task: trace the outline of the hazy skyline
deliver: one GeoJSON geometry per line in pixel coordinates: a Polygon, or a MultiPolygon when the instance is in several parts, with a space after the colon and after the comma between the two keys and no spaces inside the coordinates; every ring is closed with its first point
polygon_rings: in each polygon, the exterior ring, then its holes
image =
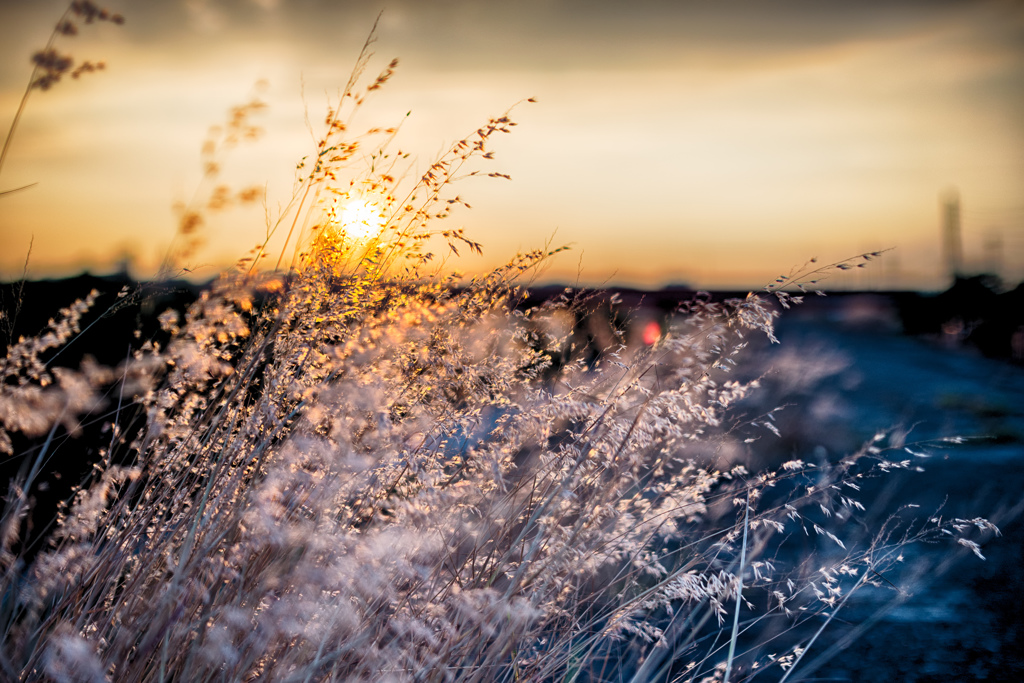
{"type": "MultiPolygon", "coordinates": [[[[958,187],[963,205],[964,253],[968,269],[983,267],[996,256],[1007,280],[1024,279],[1024,6],[1017,2],[606,2],[301,2],[189,0],[165,3],[113,2],[104,5],[126,17],[125,26],[96,25],[58,43],[59,51],[107,64],[107,69],[32,95],[0,179],[0,190],[37,182],[33,188],[0,198],[0,276],[18,277],[32,238],[30,274],[38,276],[106,269],[131,252],[142,276],[150,273],[175,234],[174,200],[189,199],[199,179],[199,150],[208,128],[248,98],[258,80],[268,81],[262,139],[234,156],[224,171],[233,185],[266,184],[270,208],[290,197],[294,165],[312,146],[303,116],[319,122],[326,101],[345,81],[374,17],[383,9],[370,74],[399,57],[398,73],[360,117],[359,125],[404,123],[399,144],[414,153],[421,171],[450,143],[516,102],[534,96],[539,103],[516,108],[517,130],[498,144],[493,168],[512,175],[513,182],[474,182],[458,189],[475,207],[450,219],[484,245],[485,256],[461,259],[456,267],[473,272],[550,241],[574,247],[551,265],[548,278],[655,286],[672,281],[704,286],[754,286],[815,256],[826,259],[895,246],[860,284],[942,287],[938,197],[947,187],[958,187]]],[[[29,56],[43,45],[67,2],[0,2],[0,123],[5,134],[31,71],[29,56]]],[[[198,274],[211,277],[263,235],[262,209],[238,209],[211,223],[198,274]]]]}

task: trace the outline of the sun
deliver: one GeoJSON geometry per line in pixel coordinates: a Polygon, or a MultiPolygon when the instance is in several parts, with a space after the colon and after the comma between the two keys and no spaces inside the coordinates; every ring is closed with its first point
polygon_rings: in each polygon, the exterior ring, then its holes
{"type": "Polygon", "coordinates": [[[346,238],[355,241],[364,241],[377,236],[385,226],[386,220],[382,206],[376,201],[366,198],[348,200],[342,205],[335,227],[344,234],[346,238]]]}

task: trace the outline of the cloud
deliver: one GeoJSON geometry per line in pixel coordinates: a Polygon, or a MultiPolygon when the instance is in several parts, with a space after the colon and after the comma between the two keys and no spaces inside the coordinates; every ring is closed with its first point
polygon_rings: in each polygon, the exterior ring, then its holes
{"type": "Polygon", "coordinates": [[[227,15],[223,10],[215,6],[208,0],[185,0],[185,8],[187,12],[190,25],[194,28],[205,33],[212,33],[221,32],[227,23],[227,15]]]}

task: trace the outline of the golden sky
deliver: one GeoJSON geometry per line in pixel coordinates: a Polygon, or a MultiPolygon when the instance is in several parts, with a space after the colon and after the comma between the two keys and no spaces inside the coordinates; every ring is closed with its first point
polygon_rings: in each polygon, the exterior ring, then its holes
{"type": "MultiPolygon", "coordinates": [[[[371,75],[398,56],[399,71],[354,123],[359,126],[403,124],[398,145],[412,152],[421,173],[439,152],[519,100],[537,98],[514,109],[515,134],[499,139],[490,169],[510,174],[513,182],[473,178],[457,191],[474,206],[448,219],[484,245],[484,257],[463,257],[454,265],[472,273],[549,242],[573,247],[550,265],[546,278],[652,286],[678,281],[704,287],[752,287],[815,257],[828,260],[893,247],[874,268],[835,285],[939,288],[944,282],[940,256],[939,194],[956,186],[962,199],[964,252],[969,270],[998,268],[1008,282],[1024,278],[1024,7],[1013,0],[985,2],[755,0],[705,3],[665,0],[372,1],[286,0],[113,0],[105,6],[127,18],[123,27],[99,22],[57,42],[58,52],[108,64],[106,70],[32,93],[0,176],[0,190],[37,184],[0,198],[0,278],[19,278],[31,242],[30,277],[108,270],[130,255],[136,276],[151,275],[176,233],[174,202],[192,199],[200,180],[200,148],[210,126],[224,121],[230,107],[247,102],[258,80],[269,83],[260,97],[270,106],[256,119],[266,133],[228,158],[223,177],[234,186],[266,185],[271,211],[291,196],[295,163],[314,147],[304,119],[321,122],[325,103],[343,86],[374,18],[382,10],[371,75]]],[[[0,130],[6,132],[31,73],[30,55],[43,46],[67,2],[0,0],[0,130]]],[[[191,262],[197,277],[210,277],[262,239],[264,212],[259,206],[220,213],[205,226],[207,245],[191,262]]]]}

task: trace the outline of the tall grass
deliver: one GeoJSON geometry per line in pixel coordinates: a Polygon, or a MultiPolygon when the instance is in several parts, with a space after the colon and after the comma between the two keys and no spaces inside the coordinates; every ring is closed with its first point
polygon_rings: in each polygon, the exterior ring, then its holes
{"type": "Polygon", "coordinates": [[[857,499],[862,479],[908,466],[899,437],[880,434],[860,450],[827,464],[793,460],[759,471],[718,465],[715,446],[724,429],[753,441],[774,431],[772,411],[752,418],[734,410],[758,385],[728,374],[753,334],[772,339],[778,308],[800,302],[784,285],[813,290],[816,277],[858,263],[815,264],[742,299],[683,301],[654,345],[628,346],[620,330],[594,314],[595,294],[570,290],[530,308],[523,285],[554,250],[523,253],[488,275],[460,280],[435,268],[431,251],[481,247],[442,221],[466,202],[454,191],[464,176],[491,175],[492,139],[514,127],[511,112],[496,117],[459,142],[413,183],[403,183],[405,156],[394,150],[394,127],[351,135],[349,114],[388,79],[395,61],[367,85],[360,78],[370,59],[365,47],[352,78],[325,118],[325,132],[300,172],[294,198],[253,253],[217,280],[183,316],[170,309],[159,316],[165,337],[145,342],[119,367],[55,368],[47,356],[74,336],[95,296],[65,308],[41,335],[11,344],[0,368],[0,448],[25,464],[8,489],[0,542],[0,669],[5,679],[32,681],[631,681],[784,679],[799,674],[799,661],[856,591],[889,589],[886,573],[910,543],[950,539],[980,553],[972,533],[995,531],[986,520],[933,520],[908,528],[894,518],[865,538],[850,531],[866,505],[857,499]],[[99,416],[110,422],[110,437],[90,482],[77,491],[41,550],[29,555],[22,544],[33,486],[58,437],[99,416]],[[274,270],[255,265],[280,237],[286,238],[274,270]],[[806,539],[796,562],[780,551],[794,536],[806,539]],[[37,441],[34,449],[14,453],[13,432],[37,441]]]}

